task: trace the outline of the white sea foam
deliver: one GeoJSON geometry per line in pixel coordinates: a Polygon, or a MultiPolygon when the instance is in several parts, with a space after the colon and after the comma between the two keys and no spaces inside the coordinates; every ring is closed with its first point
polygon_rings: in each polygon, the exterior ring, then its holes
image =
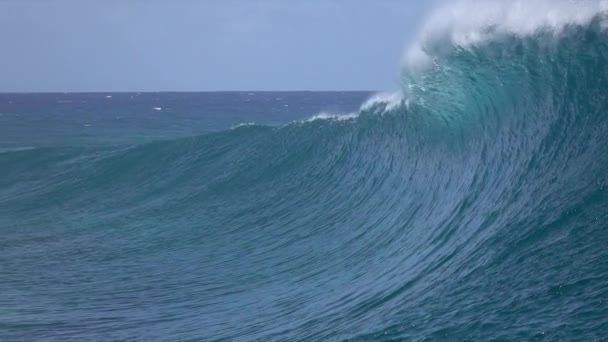
{"type": "Polygon", "coordinates": [[[22,147],[4,148],[0,148],[0,154],[15,152],[25,151],[37,149],[35,147],[25,146],[26,147],[22,147]]]}
{"type": "Polygon", "coordinates": [[[308,119],[305,120],[305,122],[311,122],[319,120],[327,120],[342,121],[351,120],[357,118],[359,114],[357,113],[338,114],[334,114],[322,112],[322,113],[317,114],[308,119]]]}
{"type": "Polygon", "coordinates": [[[451,2],[443,6],[438,7],[428,18],[420,31],[414,44],[406,51],[403,63],[407,71],[414,71],[423,68],[431,63],[433,54],[446,46],[470,47],[501,35],[510,34],[520,36],[532,35],[542,29],[551,31],[558,35],[566,27],[570,25],[586,25],[598,15],[605,15],[608,10],[608,0],[584,0],[580,1],[570,0],[492,0],[484,1],[463,0],[451,2]]]}
{"type": "Polygon", "coordinates": [[[408,101],[405,99],[403,94],[399,92],[395,92],[393,93],[379,93],[374,95],[370,98],[361,106],[361,110],[369,110],[379,105],[384,105],[384,111],[390,111],[402,105],[407,105],[408,101]]]}
{"type": "Polygon", "coordinates": [[[240,123],[230,128],[233,130],[241,127],[253,126],[256,125],[254,122],[246,122],[244,123],[240,123]]]}
{"type": "Polygon", "coordinates": [[[345,121],[357,119],[361,112],[373,109],[374,108],[379,108],[382,113],[388,112],[397,108],[403,105],[408,105],[409,101],[406,100],[402,94],[398,92],[392,93],[379,93],[374,95],[370,98],[360,107],[359,111],[355,112],[339,114],[334,113],[322,112],[300,122],[312,122],[320,120],[345,121]]]}

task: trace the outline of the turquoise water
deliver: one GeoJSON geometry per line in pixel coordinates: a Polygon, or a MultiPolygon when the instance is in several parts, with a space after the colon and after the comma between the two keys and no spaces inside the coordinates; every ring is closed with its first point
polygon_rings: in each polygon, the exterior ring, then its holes
{"type": "Polygon", "coordinates": [[[404,73],[405,97],[375,100],[361,106],[370,93],[280,93],[161,94],[133,104],[128,94],[50,95],[2,95],[3,147],[0,157],[0,308],[0,340],[46,340],[315,341],[476,340],[602,340],[608,336],[608,144],[608,37],[598,19],[587,25],[572,26],[557,35],[542,31],[526,36],[506,35],[473,47],[449,50],[435,56],[431,65],[416,76],[404,73]],[[95,104],[74,109],[77,100],[95,104]],[[124,102],[112,105],[103,103],[124,97],[124,102]],[[244,101],[261,95],[266,101],[244,101]]]}

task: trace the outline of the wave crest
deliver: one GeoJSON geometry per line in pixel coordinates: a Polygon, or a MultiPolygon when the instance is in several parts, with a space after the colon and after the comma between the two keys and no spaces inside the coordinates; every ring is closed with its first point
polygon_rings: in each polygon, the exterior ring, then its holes
{"type": "Polygon", "coordinates": [[[434,55],[439,54],[446,49],[452,49],[456,47],[466,48],[480,44],[501,36],[512,35],[521,37],[532,35],[542,30],[549,31],[557,35],[567,27],[574,25],[586,26],[595,18],[599,16],[606,27],[606,13],[608,9],[608,1],[602,0],[578,1],[552,0],[540,0],[536,1],[522,0],[508,1],[492,0],[483,2],[468,0],[463,0],[439,8],[433,12],[420,32],[415,42],[405,53],[403,62],[407,72],[414,73],[430,65],[434,55]]]}

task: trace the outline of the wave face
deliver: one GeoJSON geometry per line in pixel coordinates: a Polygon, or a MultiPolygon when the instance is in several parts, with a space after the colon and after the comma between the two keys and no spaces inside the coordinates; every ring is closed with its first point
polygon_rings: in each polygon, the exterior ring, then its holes
{"type": "Polygon", "coordinates": [[[4,339],[102,339],[245,340],[483,340],[498,339],[597,340],[608,336],[608,113],[608,36],[601,11],[580,20],[568,20],[557,29],[544,23],[523,33],[483,26],[484,38],[466,44],[453,40],[440,51],[424,45],[425,68],[404,71],[405,96],[370,101],[358,113],[341,116],[324,115],[281,127],[249,125],[196,137],[121,147],[52,147],[0,152],[0,248],[2,321],[0,335],[4,339]]]}

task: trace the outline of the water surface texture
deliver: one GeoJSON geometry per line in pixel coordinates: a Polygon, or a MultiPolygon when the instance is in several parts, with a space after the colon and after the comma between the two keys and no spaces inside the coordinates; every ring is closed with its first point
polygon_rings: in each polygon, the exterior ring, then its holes
{"type": "Polygon", "coordinates": [[[563,25],[542,25],[525,32],[513,31],[509,25],[485,27],[477,36],[450,29],[421,43],[403,73],[404,93],[371,98],[371,93],[37,94],[0,96],[0,341],[150,340],[224,341],[571,340],[598,341],[608,336],[608,35],[601,11],[588,16],[566,17],[563,25]]]}

